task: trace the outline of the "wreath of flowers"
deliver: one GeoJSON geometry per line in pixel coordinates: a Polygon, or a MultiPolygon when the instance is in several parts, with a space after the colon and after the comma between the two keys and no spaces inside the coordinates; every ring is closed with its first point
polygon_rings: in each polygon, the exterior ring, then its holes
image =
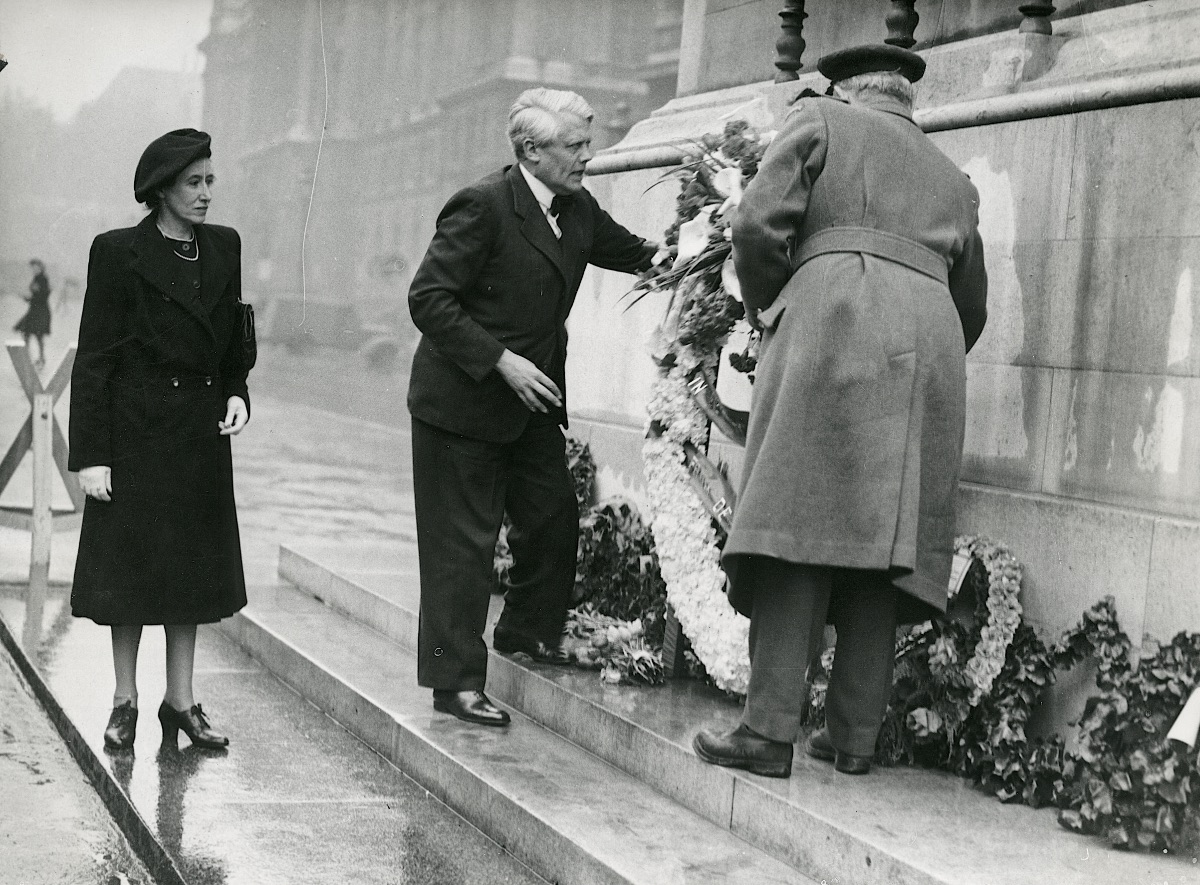
{"type": "MultiPolygon", "coordinates": [[[[1018,708],[1025,699],[1005,686],[995,691],[1022,623],[1023,610],[1019,600],[1023,567],[1006,545],[979,536],[959,536],[954,543],[956,567],[948,589],[949,615],[941,622],[928,621],[899,631],[896,654],[895,691],[885,728],[883,757],[895,759],[911,753],[911,747],[942,735],[953,741],[972,712],[986,700],[994,710],[998,722],[1019,728],[1027,713],[1018,708]],[[973,607],[969,614],[954,610],[964,586],[972,586],[973,607]],[[959,647],[973,644],[973,654],[963,663],[959,647]],[[973,570],[982,567],[982,581],[973,570]]],[[[810,691],[810,716],[820,718],[836,649],[827,649],[822,655],[810,691]]]]}
{"type": "MultiPolygon", "coordinates": [[[[983,697],[990,695],[995,680],[1001,672],[1010,646],[1021,622],[1023,610],[1018,598],[1023,574],[1022,566],[1006,546],[982,537],[960,536],[955,540],[955,551],[957,555],[980,560],[986,570],[988,582],[988,594],[986,603],[988,618],[972,656],[964,667],[974,686],[970,699],[971,706],[976,706],[983,697]]],[[[951,601],[956,596],[961,583],[951,587],[951,601]]]]}
{"type": "MultiPolygon", "coordinates": [[[[728,692],[744,694],[749,682],[748,620],[734,611],[725,598],[726,578],[720,564],[720,551],[728,531],[734,495],[722,471],[705,457],[711,424],[716,423],[733,441],[744,442],[744,419],[724,406],[716,394],[715,377],[722,349],[744,313],[731,259],[730,225],[746,180],[753,176],[771,135],[759,135],[743,121],[730,122],[720,136],[705,136],[691,160],[663,177],[681,181],[676,219],[666,233],[666,249],[634,289],[638,299],[655,290],[670,293],[664,319],[656,331],[653,355],[660,370],[647,408],[649,421],[643,457],[651,524],[669,602],[695,654],[715,684],[728,692]]],[[[753,373],[757,342],[751,338],[732,364],[738,372],[753,373]]]]}
{"type": "Polygon", "coordinates": [[[717,686],[729,692],[745,693],[749,679],[748,640],[749,620],[737,614],[724,597],[726,578],[721,566],[717,532],[710,512],[695,489],[687,463],[687,445],[701,445],[707,437],[707,420],[691,399],[680,368],[674,368],[656,382],[650,408],[652,425],[660,427],[662,432],[649,434],[643,452],[652,527],[668,600],[698,659],[717,686]]]}

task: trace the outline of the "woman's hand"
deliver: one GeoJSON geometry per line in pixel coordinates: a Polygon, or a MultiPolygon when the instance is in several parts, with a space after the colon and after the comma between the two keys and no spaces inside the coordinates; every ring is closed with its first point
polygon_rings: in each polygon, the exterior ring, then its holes
{"type": "Polygon", "coordinates": [[[244,400],[238,396],[229,396],[227,403],[227,412],[224,420],[219,422],[220,435],[236,435],[245,427],[249,419],[249,412],[244,400]]]}
{"type": "Polygon", "coordinates": [[[93,466],[80,469],[78,473],[79,485],[86,496],[105,502],[111,502],[111,468],[107,466],[93,466]]]}

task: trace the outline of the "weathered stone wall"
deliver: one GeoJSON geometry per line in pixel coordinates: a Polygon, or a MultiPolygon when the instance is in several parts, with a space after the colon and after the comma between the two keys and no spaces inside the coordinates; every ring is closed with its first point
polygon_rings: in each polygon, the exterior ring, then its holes
{"type": "MultiPolygon", "coordinates": [[[[1103,594],[1115,595],[1123,626],[1135,640],[1145,632],[1165,640],[1181,629],[1200,630],[1200,404],[1200,335],[1195,277],[1200,244],[1200,166],[1197,162],[1200,98],[1117,107],[937,132],[931,136],[978,185],[991,288],[989,326],[968,360],[968,425],[960,515],[961,530],[1005,540],[1028,566],[1024,599],[1030,619],[1049,633],[1065,628],[1103,594]]],[[[1137,4],[1056,23],[1055,39],[1034,45],[1014,33],[990,35],[932,49],[919,103],[927,115],[954,102],[1042,91],[1111,77],[1128,78],[1200,63],[1200,0],[1137,4]]],[[[587,279],[573,316],[569,378],[576,432],[593,441],[604,492],[639,489],[643,406],[654,371],[644,345],[663,303],[621,312],[618,300],[632,282],[629,277],[597,273],[587,279]]],[[[718,130],[724,117],[761,116],[806,84],[823,89],[823,79],[807,77],[787,88],[760,83],[678,100],[634,130],[623,148],[718,130]]],[[[643,235],[658,236],[673,215],[673,185],[647,190],[661,169],[592,178],[588,187],[643,235]]],[[[737,469],[738,450],[718,444],[717,451],[737,469]]]]}
{"type": "Polygon", "coordinates": [[[417,332],[409,321],[404,299],[411,273],[423,255],[444,202],[459,188],[514,161],[504,128],[509,107],[522,90],[534,85],[579,90],[596,108],[595,144],[603,147],[620,137],[632,122],[667,100],[657,92],[673,73],[677,53],[663,48],[678,39],[679,0],[298,0],[215,0],[211,33],[200,48],[206,53],[204,127],[212,132],[222,189],[222,219],[244,231],[244,289],[263,309],[265,337],[288,328],[293,338],[359,347],[383,328],[415,346],[417,332]]]}

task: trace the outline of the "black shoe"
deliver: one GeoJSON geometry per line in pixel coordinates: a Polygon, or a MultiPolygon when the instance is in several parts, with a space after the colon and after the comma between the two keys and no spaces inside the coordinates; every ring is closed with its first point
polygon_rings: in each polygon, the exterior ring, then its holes
{"type": "Polygon", "coordinates": [[[526,654],[536,662],[553,665],[565,665],[571,662],[570,656],[564,649],[549,646],[542,642],[497,626],[493,635],[493,647],[496,651],[507,654],[520,653],[526,654]]]}
{"type": "Polygon", "coordinates": [[[824,761],[834,762],[836,770],[843,773],[855,775],[867,774],[871,766],[871,756],[859,756],[838,751],[833,745],[826,730],[822,728],[812,733],[807,742],[807,754],[812,757],[824,761]]]}
{"type": "Polygon", "coordinates": [[[493,705],[482,691],[433,690],[433,705],[435,710],[451,714],[461,720],[471,723],[492,726],[504,726],[509,724],[510,720],[509,714],[493,705]]]}
{"type": "Polygon", "coordinates": [[[182,730],[188,737],[194,746],[210,749],[221,749],[229,746],[229,739],[213,730],[200,704],[196,704],[186,711],[178,711],[164,700],[158,709],[158,717],[162,726],[164,743],[175,744],[178,731],[182,730]]]}
{"type": "Polygon", "coordinates": [[[104,746],[111,750],[125,750],[132,749],[135,740],[138,711],[131,701],[127,701],[112,709],[104,735],[104,746]]]}
{"type": "Polygon", "coordinates": [[[701,759],[711,764],[742,769],[764,776],[785,778],[790,776],[793,752],[793,744],[774,741],[761,736],[742,724],[728,734],[718,735],[708,731],[699,732],[693,741],[693,748],[701,759]]]}

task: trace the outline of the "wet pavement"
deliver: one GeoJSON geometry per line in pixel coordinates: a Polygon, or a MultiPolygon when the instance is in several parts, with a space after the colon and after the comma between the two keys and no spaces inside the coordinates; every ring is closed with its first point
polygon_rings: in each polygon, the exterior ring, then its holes
{"type": "Polygon", "coordinates": [[[152,885],[151,879],[60,738],[49,718],[5,651],[0,646],[0,793],[4,810],[0,811],[0,881],[13,885],[44,883],[129,883],[133,885],[152,885]]]}
{"type": "MultiPolygon", "coordinates": [[[[260,885],[314,883],[540,883],[544,881],[273,676],[211,626],[200,629],[195,676],[196,695],[217,727],[230,735],[231,748],[222,752],[196,750],[181,736],[182,749],[163,748],[155,711],[165,689],[163,633],[160,628],[146,627],[141,647],[138,680],[141,714],[134,752],[107,755],[101,741],[114,690],[108,630],[69,615],[69,589],[78,530],[56,533],[51,558],[51,586],[38,628],[27,624],[24,591],[29,555],[29,533],[0,528],[0,615],[23,644],[66,712],[173,858],[189,885],[260,885]]],[[[245,433],[234,439],[235,479],[247,579],[252,597],[275,585],[279,544],[286,542],[329,548],[353,544],[368,568],[374,551],[381,555],[413,540],[410,459],[407,435],[373,422],[275,399],[264,391],[274,379],[289,396],[305,393],[303,374],[287,353],[267,351],[258,385],[252,375],[253,418],[245,433]]],[[[0,445],[5,447],[28,410],[10,367],[0,367],[0,445]]],[[[383,386],[339,398],[337,405],[369,411],[373,396],[389,396],[383,412],[395,426],[402,408],[383,386]]],[[[11,832],[11,841],[33,852],[57,832],[50,817],[28,832],[11,832]]],[[[30,712],[9,703],[5,694],[0,721],[32,722],[30,712]]],[[[29,483],[20,473],[1,501],[18,504],[29,483]]],[[[56,878],[39,874],[27,881],[106,882],[105,877],[56,878]]],[[[35,745],[67,753],[51,728],[35,745]]],[[[313,387],[328,398],[338,394],[327,373],[313,387]]],[[[0,791],[6,795],[12,774],[0,766],[0,791]]],[[[15,882],[5,861],[0,862],[0,881],[15,882]]],[[[96,826],[112,824],[100,804],[96,826]]],[[[52,346],[49,364],[55,366],[61,351],[52,346]]],[[[66,428],[65,403],[58,418],[66,428]]]]}
{"type": "MultiPolygon", "coordinates": [[[[196,692],[216,727],[228,734],[232,744],[226,752],[195,749],[180,735],[177,748],[164,744],[155,711],[164,689],[162,631],[148,626],[144,632],[138,680],[141,710],[133,753],[107,753],[101,741],[112,694],[107,630],[70,618],[65,629],[47,631],[40,664],[56,697],[163,844],[190,885],[299,885],[336,882],[448,885],[470,881],[536,885],[543,881],[312,705],[300,698],[211,626],[200,628],[195,675],[196,692]]],[[[23,599],[0,595],[0,616],[15,630],[22,629],[23,599]]],[[[55,624],[67,603],[61,591],[47,600],[47,624],[55,624]]]]}

